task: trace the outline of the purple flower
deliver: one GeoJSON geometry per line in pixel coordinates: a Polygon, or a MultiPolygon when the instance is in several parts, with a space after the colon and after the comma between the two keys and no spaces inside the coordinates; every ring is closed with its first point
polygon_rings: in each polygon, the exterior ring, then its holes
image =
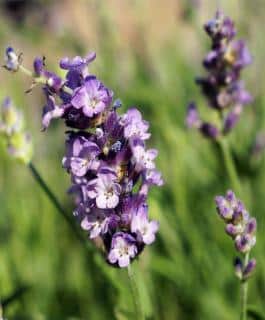
{"type": "Polygon", "coordinates": [[[151,170],[146,170],[144,173],[144,181],[149,185],[153,185],[162,186],[164,183],[161,173],[155,169],[149,169],[151,170]]]}
{"type": "Polygon", "coordinates": [[[140,171],[146,169],[150,169],[148,170],[155,169],[154,159],[156,158],[158,153],[156,149],[153,149],[145,150],[144,146],[138,145],[134,147],[133,148],[133,163],[135,163],[136,169],[134,170],[140,171]]]}
{"type": "Polygon", "coordinates": [[[110,225],[112,221],[112,225],[115,218],[117,221],[117,219],[113,213],[105,210],[99,209],[96,208],[86,215],[83,219],[81,223],[81,228],[85,230],[89,231],[91,240],[92,239],[98,237],[99,235],[103,235],[108,232],[110,225]]]}
{"type": "Polygon", "coordinates": [[[250,64],[251,64],[252,60],[250,53],[243,40],[237,40],[232,42],[231,42],[227,49],[225,53],[224,58],[226,62],[232,65],[236,68],[240,68],[240,69],[250,64]]]}
{"type": "Polygon", "coordinates": [[[63,85],[63,81],[59,76],[52,72],[48,71],[45,69],[44,58],[36,57],[33,63],[33,65],[35,73],[35,77],[37,78],[41,77],[45,79],[46,79],[46,85],[45,89],[48,89],[54,93],[58,93],[61,89],[63,85]]]}
{"type": "Polygon", "coordinates": [[[141,113],[135,108],[130,108],[122,118],[122,123],[124,126],[124,134],[125,138],[138,138],[142,140],[145,140],[150,138],[150,133],[147,132],[149,128],[149,126],[148,122],[143,120],[142,117],[141,113]]]}
{"type": "Polygon", "coordinates": [[[81,88],[78,88],[74,94],[71,102],[73,106],[77,109],[81,108],[85,116],[92,117],[97,114],[105,110],[110,104],[112,100],[112,92],[107,89],[101,82],[94,77],[89,77],[81,88]]]}
{"type": "Polygon", "coordinates": [[[61,106],[56,105],[55,98],[46,91],[46,95],[47,101],[46,105],[43,109],[42,120],[43,127],[45,130],[49,126],[52,119],[56,119],[62,117],[65,111],[63,107],[61,106]]]}
{"type": "Polygon", "coordinates": [[[149,245],[150,244],[154,242],[155,238],[155,234],[158,230],[160,224],[156,221],[148,221],[148,206],[146,205],[142,205],[134,215],[133,215],[131,223],[131,231],[137,235],[137,240],[149,245]]]}
{"type": "Polygon", "coordinates": [[[198,112],[196,104],[193,102],[188,105],[186,119],[186,124],[188,128],[193,128],[191,127],[199,128],[201,124],[201,121],[198,112]]]}
{"type": "Polygon", "coordinates": [[[112,264],[118,263],[118,266],[122,268],[126,267],[130,264],[130,260],[134,258],[136,256],[137,252],[137,247],[135,244],[135,239],[129,234],[123,232],[119,232],[115,234],[114,235],[112,239],[110,251],[108,255],[108,261],[112,264]]]}
{"type": "Polygon", "coordinates": [[[6,50],[5,55],[5,64],[4,66],[7,70],[12,71],[14,72],[18,70],[22,62],[21,55],[17,55],[12,47],[8,47],[6,50]]]}
{"type": "Polygon", "coordinates": [[[82,136],[70,136],[67,143],[68,149],[67,156],[63,158],[63,164],[65,168],[72,172],[74,176],[80,177],[84,176],[90,170],[96,170],[99,168],[100,162],[96,157],[100,154],[100,150],[96,143],[90,141],[82,136]]]}
{"type": "Polygon", "coordinates": [[[88,185],[88,196],[92,199],[96,198],[96,203],[98,208],[103,209],[109,209],[114,208],[118,205],[119,201],[119,196],[121,192],[121,188],[119,184],[116,182],[117,178],[115,174],[113,173],[99,173],[96,179],[90,181],[88,185]]]}
{"type": "Polygon", "coordinates": [[[219,44],[221,40],[225,39],[230,40],[235,36],[236,32],[233,21],[228,17],[225,17],[223,13],[221,11],[217,11],[215,17],[204,25],[204,27],[209,36],[212,38],[213,42],[219,44]]]}
{"type": "MultiPolygon", "coordinates": [[[[77,56],[72,59],[70,59],[67,57],[63,58],[60,62],[60,66],[62,69],[74,71],[83,72],[86,67],[93,61],[94,61],[96,57],[96,53],[95,52],[91,52],[84,58],[77,56]]],[[[85,72],[84,76],[88,75],[85,72]]]]}

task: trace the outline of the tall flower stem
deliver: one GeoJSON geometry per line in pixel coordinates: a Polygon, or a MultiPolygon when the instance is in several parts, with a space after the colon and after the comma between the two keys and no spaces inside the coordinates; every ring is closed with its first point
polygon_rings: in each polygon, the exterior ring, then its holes
{"type": "MultiPolygon", "coordinates": [[[[247,279],[241,281],[241,307],[240,320],[247,320],[247,302],[248,288],[248,284],[247,279]]],[[[248,251],[245,255],[244,262],[244,267],[246,267],[248,263],[249,259],[249,253],[248,251]]]]}
{"type": "Polygon", "coordinates": [[[86,243],[83,238],[80,234],[76,227],[76,226],[65,210],[61,205],[58,200],[54,194],[43,179],[36,168],[31,161],[28,165],[28,167],[36,181],[42,189],[54,206],[63,217],[66,221],[74,233],[75,235],[82,244],[86,243]]]}
{"type": "Polygon", "coordinates": [[[140,299],[139,292],[136,281],[134,271],[133,273],[132,267],[130,264],[127,269],[128,271],[128,276],[130,284],[130,287],[132,295],[136,315],[135,319],[138,320],[143,320],[145,319],[142,308],[140,299]]]}
{"type": "Polygon", "coordinates": [[[218,140],[218,142],[222,152],[225,165],[230,180],[234,190],[238,193],[237,194],[241,195],[241,185],[239,179],[231,153],[229,147],[228,142],[224,139],[226,138],[222,138],[218,140]]]}

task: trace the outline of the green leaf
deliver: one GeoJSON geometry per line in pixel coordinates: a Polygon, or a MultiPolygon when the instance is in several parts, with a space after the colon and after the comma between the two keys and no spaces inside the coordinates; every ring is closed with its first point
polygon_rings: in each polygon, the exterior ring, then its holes
{"type": "Polygon", "coordinates": [[[265,320],[265,317],[261,311],[256,308],[258,307],[252,306],[248,306],[247,313],[250,318],[256,320],[265,320]]]}

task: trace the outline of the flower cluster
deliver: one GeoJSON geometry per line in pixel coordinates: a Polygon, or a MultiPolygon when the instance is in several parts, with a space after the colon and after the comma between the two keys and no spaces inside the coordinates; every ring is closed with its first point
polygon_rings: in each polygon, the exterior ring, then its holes
{"type": "MultiPolygon", "coordinates": [[[[143,250],[144,246],[152,243],[159,226],[157,221],[149,221],[147,199],[149,188],[154,185],[161,186],[163,182],[161,175],[156,169],[154,161],[157,155],[157,149],[146,149],[146,142],[150,137],[148,122],[142,119],[141,113],[135,108],[130,108],[124,115],[119,115],[117,110],[121,105],[120,100],[113,100],[113,92],[94,76],[88,72],[88,66],[95,58],[95,54],[91,53],[85,59],[78,56],[72,59],[65,58],[60,61],[60,68],[67,72],[64,79],[45,69],[44,59],[36,58],[33,64],[34,70],[31,74],[33,78],[33,86],[39,83],[44,85],[43,90],[47,101],[43,111],[42,123],[45,130],[53,119],[62,118],[71,130],[67,132],[66,147],[66,153],[63,159],[63,166],[71,176],[72,186],[69,191],[76,195],[77,206],[74,213],[82,228],[88,232],[90,238],[101,242],[104,246],[109,263],[121,267],[127,267],[132,260],[143,250]]],[[[14,58],[12,53],[12,61],[8,61],[10,49],[6,54],[9,67],[14,58]]],[[[21,63],[17,69],[25,70],[21,63]]],[[[31,72],[27,70],[27,75],[31,72]]]]}
{"type": "Polygon", "coordinates": [[[210,51],[203,60],[203,65],[207,72],[206,77],[200,77],[196,79],[197,84],[201,87],[202,92],[208,101],[209,107],[217,111],[221,116],[220,123],[204,122],[200,117],[195,102],[190,103],[188,107],[186,122],[188,127],[195,127],[205,136],[212,139],[215,139],[222,134],[227,134],[235,125],[238,121],[244,107],[252,101],[251,95],[245,90],[243,81],[240,78],[242,69],[251,63],[251,56],[243,40],[239,40],[235,39],[236,32],[233,21],[218,11],[214,19],[206,23],[204,27],[212,42],[212,46],[210,51]]]}
{"type": "Polygon", "coordinates": [[[24,131],[24,121],[22,113],[14,106],[10,98],[5,98],[1,105],[0,110],[0,135],[4,140],[5,144],[7,145],[7,149],[10,155],[16,159],[26,164],[30,162],[32,155],[32,142],[31,137],[28,132],[24,131]]]}
{"type": "MultiPolygon", "coordinates": [[[[235,194],[231,191],[227,191],[226,196],[217,196],[215,200],[219,216],[226,222],[226,227],[225,229],[228,235],[231,236],[234,241],[236,250],[241,253],[248,254],[255,244],[256,242],[256,230],[257,226],[255,218],[251,217],[240,200],[236,198],[235,194]]],[[[244,279],[250,276],[254,269],[255,269],[256,263],[255,259],[251,259],[245,266],[239,257],[235,262],[236,273],[239,278],[244,279]]]]}

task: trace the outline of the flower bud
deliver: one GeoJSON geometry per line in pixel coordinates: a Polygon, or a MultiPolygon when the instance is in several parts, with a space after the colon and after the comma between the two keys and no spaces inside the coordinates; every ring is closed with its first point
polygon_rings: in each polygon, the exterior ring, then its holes
{"type": "Polygon", "coordinates": [[[7,135],[11,135],[13,132],[17,132],[21,130],[23,127],[23,118],[21,112],[14,107],[10,99],[11,98],[6,98],[3,102],[1,106],[0,113],[0,132],[1,132],[7,135]]]}
{"type": "Polygon", "coordinates": [[[15,72],[18,70],[21,63],[21,55],[17,55],[12,47],[8,47],[6,50],[5,55],[6,53],[5,60],[5,64],[4,66],[7,70],[15,72]]]}
{"type": "Polygon", "coordinates": [[[246,279],[250,277],[253,273],[255,271],[256,265],[256,261],[255,259],[251,259],[248,263],[244,270],[243,275],[244,279],[246,279]]]}
{"type": "Polygon", "coordinates": [[[241,259],[238,257],[236,257],[234,263],[234,268],[236,277],[237,277],[241,280],[243,276],[243,265],[241,259]]]}
{"type": "Polygon", "coordinates": [[[31,136],[27,133],[23,132],[18,132],[11,136],[8,142],[8,151],[11,156],[25,164],[28,164],[31,160],[33,153],[33,149],[31,136]]]}

